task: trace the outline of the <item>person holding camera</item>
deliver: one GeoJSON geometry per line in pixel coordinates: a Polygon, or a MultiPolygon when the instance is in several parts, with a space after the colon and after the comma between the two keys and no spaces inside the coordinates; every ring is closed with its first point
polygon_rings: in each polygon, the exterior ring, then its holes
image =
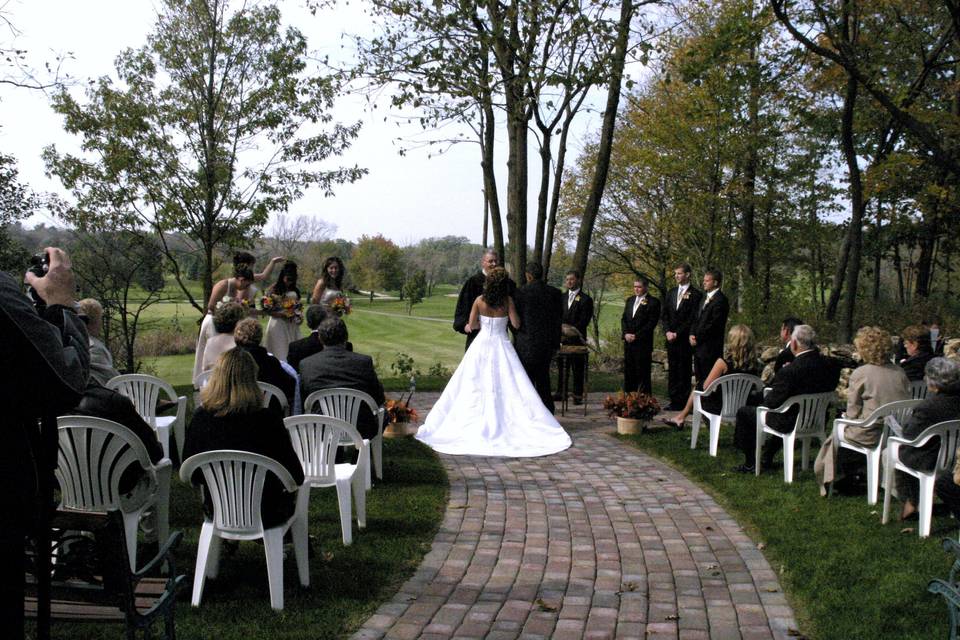
{"type": "Polygon", "coordinates": [[[35,299],[45,305],[42,315],[24,294],[20,285],[8,274],[0,272],[0,330],[5,339],[4,349],[0,349],[0,370],[6,372],[5,383],[0,386],[0,402],[5,409],[3,445],[0,449],[0,510],[4,515],[0,531],[0,625],[6,638],[23,638],[23,610],[25,559],[24,539],[28,533],[49,541],[48,520],[53,504],[51,492],[57,447],[56,416],[76,405],[86,385],[89,374],[88,337],[83,323],[76,313],[74,277],[67,254],[58,248],[47,248],[38,263],[25,277],[35,299]]]}

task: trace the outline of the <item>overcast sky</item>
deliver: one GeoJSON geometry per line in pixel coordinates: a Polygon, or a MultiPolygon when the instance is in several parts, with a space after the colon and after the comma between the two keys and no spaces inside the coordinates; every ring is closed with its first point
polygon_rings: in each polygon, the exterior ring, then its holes
{"type": "MultiPolygon", "coordinates": [[[[339,163],[366,167],[370,174],[356,184],[338,186],[334,198],[325,198],[319,193],[311,193],[292,205],[289,213],[315,215],[337,226],[337,236],[354,241],[361,235],[380,233],[404,246],[426,237],[456,235],[480,242],[482,234],[482,184],[478,145],[461,144],[439,157],[428,158],[428,150],[412,151],[402,158],[397,154],[397,136],[426,138],[417,125],[396,124],[402,119],[391,117],[384,123],[384,109],[367,113],[364,98],[346,96],[339,102],[335,116],[340,122],[364,121],[360,136],[339,163]]],[[[10,0],[4,9],[21,34],[14,44],[29,51],[31,63],[39,67],[58,52],[71,52],[73,56],[63,68],[78,81],[74,90],[80,95],[86,79],[113,73],[113,59],[124,48],[142,46],[154,23],[157,3],[150,0],[10,0]]],[[[40,92],[4,89],[0,96],[0,148],[18,158],[22,180],[36,190],[63,192],[57,180],[46,179],[40,154],[43,147],[55,143],[60,150],[76,150],[77,139],[62,132],[62,120],[49,108],[49,97],[40,92]]],[[[296,0],[281,2],[284,20],[305,32],[311,50],[336,57],[345,55],[340,34],[357,32],[366,23],[357,3],[343,4],[334,12],[310,16],[296,0]]],[[[572,133],[568,159],[578,156],[585,134],[599,127],[599,114],[583,114],[572,133]]],[[[529,184],[531,210],[535,212],[536,189],[539,183],[536,156],[531,148],[529,184]]],[[[498,136],[498,159],[505,162],[507,142],[502,134],[498,136]]],[[[501,200],[506,189],[505,165],[499,167],[501,200]]],[[[42,214],[27,222],[54,222],[42,214]]],[[[530,219],[530,240],[535,221],[530,219]]]]}

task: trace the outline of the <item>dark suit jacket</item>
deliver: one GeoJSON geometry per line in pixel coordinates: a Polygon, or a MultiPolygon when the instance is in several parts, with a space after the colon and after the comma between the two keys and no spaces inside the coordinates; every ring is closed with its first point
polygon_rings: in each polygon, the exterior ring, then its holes
{"type": "Polygon", "coordinates": [[[727,318],[729,314],[729,302],[722,291],[718,290],[706,305],[702,304],[707,298],[707,294],[703,293],[697,318],[691,329],[691,334],[696,337],[697,343],[695,351],[698,357],[704,357],[710,355],[722,357],[727,318]]]}
{"type": "Polygon", "coordinates": [[[317,332],[313,331],[311,334],[304,338],[294,341],[289,344],[287,362],[300,374],[300,364],[303,359],[323,350],[323,345],[317,336],[317,332]]]}
{"type": "Polygon", "coordinates": [[[258,380],[275,386],[282,390],[287,399],[289,405],[292,406],[295,389],[295,380],[282,367],[278,359],[270,354],[264,347],[258,345],[252,346],[245,346],[237,345],[237,347],[246,351],[252,355],[258,366],[258,380]]]}
{"type": "MultiPolygon", "coordinates": [[[[465,328],[469,320],[470,313],[475,299],[483,293],[485,280],[485,276],[481,271],[469,277],[462,287],[459,294],[454,316],[454,321],[453,326],[454,330],[460,333],[466,333],[465,328]]],[[[512,280],[507,278],[508,295],[514,296],[517,286],[512,280]]]]}
{"type": "MultiPolygon", "coordinates": [[[[301,395],[305,402],[309,394],[317,390],[336,388],[348,388],[362,391],[371,396],[378,405],[384,405],[385,399],[383,387],[375,371],[372,357],[348,351],[344,345],[326,346],[321,352],[308,357],[301,362],[301,395]]],[[[364,405],[359,412],[357,429],[364,438],[371,438],[379,433],[379,426],[369,409],[364,405]]]]}
{"type": "Polygon", "coordinates": [[[569,292],[562,293],[562,302],[564,310],[563,317],[563,324],[570,324],[577,328],[586,340],[588,326],[593,316],[593,299],[581,289],[571,305],[569,303],[569,292]]]}
{"type": "Polygon", "coordinates": [[[929,351],[924,351],[920,350],[913,356],[909,356],[899,362],[900,367],[903,369],[910,381],[916,381],[923,380],[925,376],[925,370],[926,364],[935,356],[929,351]]]}
{"type": "MultiPolygon", "coordinates": [[[[919,405],[915,407],[911,416],[903,426],[903,436],[908,439],[912,439],[918,436],[927,428],[942,421],[960,419],[960,394],[948,394],[942,392],[931,395],[919,405]]],[[[904,448],[901,458],[914,468],[921,470],[929,471],[934,469],[940,446],[939,438],[935,438],[922,447],[916,448],[904,448]]]]}
{"type": "MultiPolygon", "coordinates": [[[[824,356],[816,349],[801,354],[775,374],[771,384],[771,390],[761,402],[761,407],[778,408],[791,397],[798,395],[834,391],[838,385],[840,374],[840,365],[835,359],[824,356]]],[[[789,431],[793,426],[799,411],[799,407],[793,406],[785,414],[768,414],[767,424],[775,429],[789,431]]]]}
{"type": "Polygon", "coordinates": [[[774,364],[774,373],[778,372],[784,365],[791,363],[794,359],[794,355],[789,346],[782,348],[776,358],[774,364]]]}
{"type": "Polygon", "coordinates": [[[660,301],[647,293],[646,298],[646,304],[641,304],[634,315],[633,310],[637,296],[632,296],[627,299],[621,320],[621,335],[629,333],[636,334],[636,340],[632,343],[625,343],[625,348],[635,349],[645,352],[651,352],[653,348],[653,338],[654,330],[660,318],[661,312],[660,301]]]}
{"type": "Polygon", "coordinates": [[[687,340],[692,326],[696,319],[702,300],[702,292],[690,285],[685,293],[685,298],[677,308],[677,298],[679,287],[675,287],[668,292],[662,308],[661,319],[663,332],[674,332],[678,334],[677,340],[687,340]]]}
{"type": "Polygon", "coordinates": [[[526,362],[549,359],[560,345],[564,300],[560,290],[539,280],[517,289],[514,299],[520,320],[520,328],[515,335],[515,347],[521,360],[526,362]]]}

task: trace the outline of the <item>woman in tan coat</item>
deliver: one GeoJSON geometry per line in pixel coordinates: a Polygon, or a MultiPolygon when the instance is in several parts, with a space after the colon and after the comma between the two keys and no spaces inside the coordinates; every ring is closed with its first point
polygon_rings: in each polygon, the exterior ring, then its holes
{"type": "MultiPolygon", "coordinates": [[[[847,397],[847,406],[844,416],[849,419],[864,419],[880,406],[894,401],[910,399],[910,383],[903,369],[891,363],[892,343],[890,334],[881,328],[868,326],[860,329],[855,337],[854,344],[863,364],[852,372],[849,381],[847,397]]],[[[826,495],[826,484],[836,481],[839,477],[835,444],[830,436],[821,448],[815,461],[814,468],[822,495],[826,495]]],[[[874,447],[882,435],[883,421],[867,426],[851,426],[845,429],[845,439],[867,447],[874,447]]]]}

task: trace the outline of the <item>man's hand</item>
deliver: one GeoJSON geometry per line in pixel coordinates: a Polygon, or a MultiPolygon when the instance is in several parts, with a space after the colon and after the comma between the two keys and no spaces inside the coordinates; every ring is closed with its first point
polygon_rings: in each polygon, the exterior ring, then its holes
{"type": "Polygon", "coordinates": [[[697,343],[696,336],[692,335],[689,338],[690,345],[692,346],[696,346],[697,343]]]}
{"type": "Polygon", "coordinates": [[[29,271],[25,274],[25,283],[34,288],[39,296],[49,305],[61,305],[71,307],[75,304],[75,282],[74,275],[70,269],[71,263],[66,253],[59,248],[49,247],[44,250],[48,258],[49,264],[46,276],[40,277],[29,271]]]}
{"type": "Polygon", "coordinates": [[[277,256],[273,258],[272,258],[270,262],[270,264],[276,265],[277,264],[286,260],[286,258],[282,256],[277,256]]]}
{"type": "Polygon", "coordinates": [[[634,342],[636,338],[636,335],[631,333],[627,333],[629,334],[624,334],[624,338],[625,342],[630,343],[634,342]]]}
{"type": "Polygon", "coordinates": [[[667,331],[665,335],[668,342],[672,342],[676,340],[677,335],[676,332],[667,331]]]}

